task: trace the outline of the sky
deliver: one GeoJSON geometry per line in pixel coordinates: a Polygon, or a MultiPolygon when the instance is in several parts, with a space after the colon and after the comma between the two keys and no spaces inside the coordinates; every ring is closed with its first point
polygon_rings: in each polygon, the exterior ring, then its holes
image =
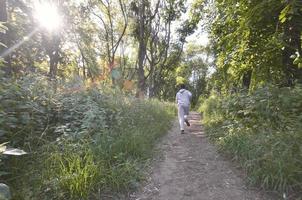
{"type": "Polygon", "coordinates": [[[190,44],[191,42],[193,43],[198,44],[202,46],[207,46],[209,44],[208,33],[203,30],[199,29],[197,30],[196,30],[194,34],[193,34],[187,38],[187,40],[190,44]]]}
{"type": "MultiPolygon", "coordinates": [[[[194,34],[193,34],[187,38],[187,42],[191,42],[198,45],[205,46],[209,44],[208,33],[203,29],[201,24],[205,22],[201,20],[198,26],[197,30],[195,30],[194,34]]],[[[188,13],[194,0],[188,0],[186,4],[187,7],[189,8],[187,12],[184,17],[187,19],[188,17],[188,13]]]]}
{"type": "MultiPolygon", "coordinates": [[[[186,41],[189,43],[191,43],[191,42],[198,45],[204,46],[208,45],[209,41],[208,37],[208,33],[204,30],[203,30],[201,25],[200,24],[204,22],[201,21],[199,25],[197,26],[198,28],[193,34],[187,37],[186,41]]],[[[189,19],[189,12],[192,4],[194,0],[187,0],[186,5],[187,9],[188,8],[186,13],[181,16],[180,20],[178,20],[172,23],[172,32],[174,36],[174,37],[171,38],[177,39],[177,30],[185,20],[189,19]]],[[[185,47],[186,49],[186,46],[185,47]]]]}
{"type": "MultiPolygon", "coordinates": [[[[206,46],[209,42],[208,37],[208,33],[204,32],[201,28],[201,26],[197,26],[199,27],[195,32],[195,33],[188,37],[187,40],[188,42],[192,42],[196,44],[203,45],[201,46],[206,46]]],[[[186,7],[188,8],[186,13],[181,17],[180,21],[174,22],[172,26],[172,30],[174,34],[174,37],[176,40],[177,34],[176,30],[180,27],[182,22],[187,19],[188,19],[188,15],[191,5],[192,4],[194,0],[187,0],[186,3],[186,7]]],[[[73,0],[77,3],[88,1],[86,0],[73,0]]]]}

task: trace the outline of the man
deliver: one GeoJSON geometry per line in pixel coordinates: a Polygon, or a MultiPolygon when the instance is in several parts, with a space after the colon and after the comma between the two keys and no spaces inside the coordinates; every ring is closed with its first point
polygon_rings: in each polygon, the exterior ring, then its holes
{"type": "Polygon", "coordinates": [[[187,118],[187,117],[189,113],[190,102],[192,98],[192,96],[191,92],[185,89],[185,85],[181,83],[180,88],[180,89],[176,95],[176,102],[178,106],[178,117],[180,126],[181,134],[184,134],[184,122],[188,125],[186,126],[190,126],[190,124],[187,118]]]}

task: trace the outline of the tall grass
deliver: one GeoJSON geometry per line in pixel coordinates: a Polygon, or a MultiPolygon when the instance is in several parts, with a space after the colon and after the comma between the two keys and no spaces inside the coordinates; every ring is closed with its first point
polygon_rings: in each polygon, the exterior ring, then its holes
{"type": "Polygon", "coordinates": [[[285,88],[265,88],[259,89],[250,94],[241,93],[223,97],[217,95],[213,95],[204,101],[200,109],[204,116],[203,120],[208,134],[218,145],[222,149],[230,153],[234,159],[239,161],[241,165],[248,173],[250,182],[259,184],[266,188],[271,188],[285,193],[293,190],[298,191],[302,191],[302,96],[302,88],[298,85],[295,89],[285,88]]]}
{"type": "Polygon", "coordinates": [[[140,100],[124,94],[120,91],[104,88],[100,85],[89,88],[81,85],[76,88],[72,85],[63,87],[54,92],[46,80],[30,77],[18,82],[9,84],[1,88],[3,92],[1,98],[2,105],[10,105],[1,107],[2,113],[9,113],[9,117],[2,120],[1,130],[4,134],[3,140],[8,140],[16,147],[20,147],[28,152],[27,156],[12,159],[4,158],[1,163],[6,174],[0,177],[11,187],[14,199],[87,199],[99,192],[122,192],[134,189],[142,178],[142,169],[147,160],[152,154],[152,148],[157,139],[167,132],[176,112],[173,105],[155,100],[140,100]]]}

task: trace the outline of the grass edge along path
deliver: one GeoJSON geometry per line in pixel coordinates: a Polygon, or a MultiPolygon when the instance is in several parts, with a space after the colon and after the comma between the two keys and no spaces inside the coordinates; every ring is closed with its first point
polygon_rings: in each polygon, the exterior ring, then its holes
{"type": "MultiPolygon", "coordinates": [[[[7,140],[29,153],[25,156],[14,158],[5,158],[1,160],[2,168],[6,175],[2,176],[5,183],[12,189],[13,200],[32,199],[89,199],[99,198],[100,193],[109,192],[125,192],[134,188],[142,178],[141,170],[146,162],[152,155],[152,151],[155,141],[169,130],[172,121],[175,117],[175,108],[173,104],[161,102],[157,100],[141,100],[116,91],[102,88],[86,88],[74,92],[66,93],[66,89],[59,89],[55,95],[44,80],[39,80],[28,85],[18,83],[18,93],[14,93],[12,86],[5,88],[7,95],[14,95],[13,105],[6,105],[15,121],[22,121],[24,116],[28,116],[26,123],[17,123],[12,129],[10,117],[4,119],[2,128],[7,140]],[[16,137],[16,133],[22,133],[22,139],[16,137]],[[17,109],[21,108],[22,112],[17,109]]],[[[10,100],[2,103],[10,104],[10,100]]]]}
{"type": "Polygon", "coordinates": [[[229,95],[224,97],[216,94],[212,95],[202,103],[200,111],[203,115],[203,123],[207,134],[217,145],[221,151],[226,152],[231,155],[234,160],[238,161],[241,166],[247,173],[249,182],[260,186],[266,189],[271,189],[277,191],[283,198],[290,199],[301,199],[302,189],[302,150],[301,146],[302,140],[302,125],[301,121],[302,105],[302,89],[300,85],[295,88],[285,88],[269,87],[257,89],[249,94],[244,93],[229,95]]]}

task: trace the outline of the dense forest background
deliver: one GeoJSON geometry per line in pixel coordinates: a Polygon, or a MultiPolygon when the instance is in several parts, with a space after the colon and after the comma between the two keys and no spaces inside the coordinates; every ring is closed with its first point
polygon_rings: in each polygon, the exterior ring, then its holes
{"type": "Polygon", "coordinates": [[[272,188],[287,196],[299,194],[302,188],[302,57],[301,41],[302,21],[302,0],[194,0],[190,1],[176,0],[82,0],[66,1],[0,0],[0,102],[0,136],[1,164],[0,178],[6,199],[12,194],[12,199],[86,199],[113,193],[125,193],[134,189],[142,178],[141,171],[152,153],[152,146],[159,136],[166,132],[175,114],[175,106],[167,101],[174,102],[179,83],[185,83],[193,94],[193,106],[203,113],[203,121],[207,133],[220,148],[231,155],[247,172],[250,182],[265,188],[272,188]],[[203,45],[205,38],[199,36],[206,32],[209,42],[203,45]]]}
{"type": "MultiPolygon", "coordinates": [[[[56,1],[44,5],[35,1],[2,1],[1,21],[7,22],[2,24],[4,33],[1,34],[1,41],[4,45],[1,49],[5,63],[3,71],[7,77],[16,76],[23,76],[27,74],[42,74],[57,83],[64,83],[76,78],[84,82],[108,84],[134,93],[138,96],[156,97],[164,99],[174,96],[176,81],[176,71],[184,80],[191,76],[191,68],[180,70],[181,61],[187,59],[182,55],[186,36],[193,32],[201,16],[197,15],[179,22],[182,15],[190,12],[184,1],[157,1],[153,2],[145,1],[76,1],[64,2],[56,1]],[[51,20],[46,14],[53,11],[51,20]]],[[[196,12],[203,2],[195,2],[191,12],[196,12]]]]}

